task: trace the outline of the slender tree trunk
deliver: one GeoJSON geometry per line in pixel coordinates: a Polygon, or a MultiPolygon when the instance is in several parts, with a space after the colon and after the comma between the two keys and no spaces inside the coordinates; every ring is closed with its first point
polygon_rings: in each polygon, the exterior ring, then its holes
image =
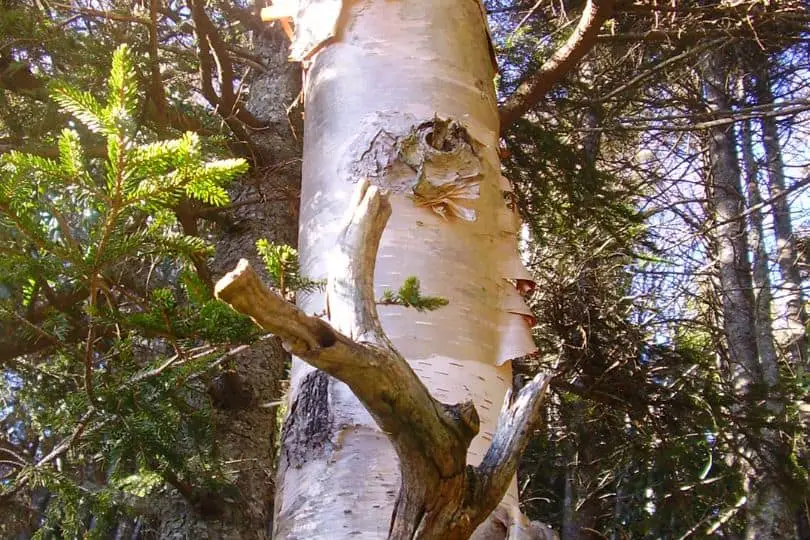
{"type": "MultiPolygon", "coordinates": [[[[565,481],[565,490],[561,536],[562,540],[579,540],[593,537],[587,530],[597,530],[597,503],[589,498],[590,486],[596,485],[596,468],[593,464],[597,454],[598,437],[588,433],[588,408],[583,401],[578,400],[562,415],[567,419],[566,426],[571,434],[572,444],[567,445],[569,450],[565,481]]],[[[601,134],[598,130],[601,118],[600,111],[594,106],[585,111],[582,120],[583,128],[591,130],[584,135],[582,141],[582,153],[585,164],[584,169],[590,173],[595,171],[601,140],[601,134]]],[[[592,83],[592,66],[587,62],[581,70],[581,78],[585,84],[592,83]]],[[[585,267],[598,267],[599,261],[591,261],[585,267]]]]}
{"type": "MultiPolygon", "coordinates": [[[[364,178],[389,191],[393,212],[380,244],[375,273],[375,293],[380,298],[386,289],[396,291],[408,275],[420,278],[423,294],[444,297],[450,304],[436,311],[422,312],[396,305],[378,307],[384,331],[438,400],[449,403],[473,400],[480,416],[480,432],[470,447],[469,462],[476,465],[490,444],[501,400],[512,382],[510,360],[534,350],[526,318],[531,316],[516,288],[530,284],[516,251],[517,216],[505,205],[503,191],[511,189],[501,177],[497,154],[498,120],[493,82],[494,68],[482,5],[471,0],[398,2],[367,0],[355,2],[326,2],[297,14],[293,57],[305,62],[305,142],[299,242],[303,272],[311,278],[325,278],[330,268],[330,255],[356,183],[364,178]]],[[[397,462],[390,443],[347,386],[295,360],[291,377],[290,413],[284,429],[276,506],[275,535],[280,539],[386,538],[400,483],[397,462]]],[[[309,313],[330,314],[323,295],[312,294],[298,300],[309,313]]],[[[504,538],[507,529],[489,523],[479,537],[504,538]]],[[[515,485],[506,496],[508,504],[517,505],[515,485]]]]}
{"type": "MultiPolygon", "coordinates": [[[[710,128],[708,139],[708,155],[711,179],[707,191],[709,202],[718,223],[714,230],[723,314],[723,324],[728,343],[735,384],[741,390],[745,390],[761,378],[756,344],[751,273],[744,220],[737,218],[745,209],[745,202],[740,184],[740,172],[736,155],[734,132],[727,126],[710,128]]],[[[706,96],[710,110],[718,113],[730,110],[725,92],[727,72],[723,69],[722,56],[710,54],[704,71],[706,96]]]]}
{"type": "MultiPolygon", "coordinates": [[[[798,251],[792,229],[789,201],[783,194],[786,188],[784,172],[784,164],[776,119],[771,117],[764,117],[760,120],[762,131],[762,143],[765,154],[769,193],[772,200],[773,217],[777,251],[777,259],[782,279],[781,291],[787,311],[786,316],[789,330],[788,361],[797,369],[802,372],[806,371],[806,344],[805,325],[807,321],[801,290],[801,278],[798,266],[798,251]]],[[[763,64],[758,71],[756,79],[756,93],[757,105],[764,106],[774,104],[774,97],[770,87],[770,81],[767,64],[763,64]]]]}
{"type": "MultiPolygon", "coordinates": [[[[742,123],[742,152],[745,170],[746,184],[749,205],[753,210],[750,215],[749,241],[753,258],[753,267],[752,271],[754,290],[756,338],[766,393],[765,404],[769,412],[768,421],[777,424],[784,419],[784,400],[780,386],[779,363],[772,327],[771,288],[769,272],[768,258],[764,243],[763,215],[757,206],[762,202],[758,182],[758,169],[755,156],[750,121],[742,123]]],[[[785,445],[780,439],[780,430],[776,427],[764,426],[760,437],[777,449],[785,445]]],[[[781,487],[772,482],[765,488],[775,492],[773,497],[782,498],[778,491],[781,487]]]]}
{"type": "MultiPolygon", "coordinates": [[[[806,330],[807,318],[801,286],[801,278],[798,266],[799,254],[792,228],[789,200],[783,195],[786,188],[784,164],[776,119],[764,117],[760,119],[765,154],[769,193],[772,200],[772,212],[777,250],[777,259],[782,279],[782,285],[780,293],[784,298],[788,331],[787,348],[787,360],[795,371],[800,381],[807,377],[808,364],[807,357],[807,337],[806,330]]],[[[770,105],[774,102],[767,62],[762,61],[757,71],[755,90],[757,105],[770,105]]],[[[796,522],[800,537],[810,538],[810,520],[806,511],[808,497],[805,496],[797,513],[796,522]]],[[[806,416],[801,420],[807,422],[806,416]]]]}
{"type": "Polygon", "coordinates": [[[754,300],[755,334],[760,363],[762,367],[763,380],[768,387],[768,406],[774,414],[781,414],[782,408],[777,397],[778,393],[779,373],[778,358],[773,336],[771,321],[771,286],[769,274],[768,257],[764,242],[763,214],[758,208],[762,201],[758,183],[758,169],[754,153],[753,140],[750,122],[743,122],[741,131],[742,139],[742,152],[745,172],[746,186],[749,207],[754,209],[749,216],[750,226],[748,236],[750,248],[753,255],[752,273],[754,300]]]}
{"type": "MultiPolygon", "coordinates": [[[[754,405],[753,389],[765,380],[758,358],[752,278],[744,220],[738,217],[745,209],[733,128],[728,126],[710,128],[708,135],[708,154],[711,178],[707,193],[717,225],[712,231],[717,252],[717,268],[720,282],[724,329],[727,341],[734,384],[743,403],[736,413],[745,413],[746,409],[754,405]]],[[[750,486],[746,537],[751,539],[790,538],[794,536],[792,516],[788,502],[780,491],[773,473],[777,463],[775,448],[780,446],[779,441],[766,441],[770,444],[760,446],[753,457],[754,469],[747,471],[750,486]]],[[[709,54],[704,58],[703,72],[705,95],[708,107],[715,114],[730,112],[728,101],[728,61],[722,51],[709,54]]]]}
{"type": "MultiPolygon", "coordinates": [[[[219,500],[192,505],[177,494],[162,502],[158,536],[162,539],[270,539],[275,474],[276,410],[265,405],[280,398],[280,384],[288,357],[277,338],[260,340],[234,356],[209,390],[215,409],[215,434],[221,457],[234,479],[234,492],[219,500]]],[[[270,165],[253,171],[231,190],[233,208],[219,220],[223,227],[213,265],[213,273],[217,278],[230,270],[243,257],[252,260],[255,268],[264,268],[257,256],[255,245],[257,239],[266,238],[274,242],[294,245],[296,241],[295,212],[300,175],[300,150],[286,109],[297,97],[300,87],[300,69],[287,61],[288,40],[280,30],[272,29],[254,37],[254,52],[262,57],[268,67],[268,73],[257,75],[251,82],[248,109],[258,118],[267,123],[267,127],[253,135],[254,148],[262,152],[262,162],[270,165]]]]}
{"type": "Polygon", "coordinates": [[[574,431],[573,437],[575,441],[568,453],[568,461],[565,474],[565,484],[563,514],[563,523],[561,529],[561,540],[574,540],[596,538],[594,534],[587,531],[597,531],[596,513],[599,507],[590,497],[591,486],[596,482],[596,472],[593,463],[594,458],[595,440],[587,435],[585,431],[587,428],[584,424],[585,414],[582,406],[577,406],[578,410],[573,413],[579,416],[579,422],[568,428],[574,431]]]}

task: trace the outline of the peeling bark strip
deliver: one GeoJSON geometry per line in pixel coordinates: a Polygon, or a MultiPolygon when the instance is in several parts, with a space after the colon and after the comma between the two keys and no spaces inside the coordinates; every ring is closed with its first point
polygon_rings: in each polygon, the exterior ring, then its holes
{"type": "Polygon", "coordinates": [[[307,315],[267,289],[245,260],[216,285],[216,295],[269,331],[277,334],[294,354],[346,383],[360,400],[392,443],[399,457],[402,482],[391,522],[389,539],[466,539],[497,508],[515,473],[518,458],[541,419],[540,406],[550,377],[540,374],[515,395],[507,394],[490,447],[479,466],[467,466],[467,449],[479,429],[478,416],[472,403],[445,405],[435,400],[402,356],[394,349],[381,327],[374,298],[373,277],[378,245],[391,210],[388,199],[364,180],[359,185],[336,250],[347,257],[346,265],[336,266],[329,279],[328,292],[330,311],[339,314],[340,332],[321,320],[307,315]]]}

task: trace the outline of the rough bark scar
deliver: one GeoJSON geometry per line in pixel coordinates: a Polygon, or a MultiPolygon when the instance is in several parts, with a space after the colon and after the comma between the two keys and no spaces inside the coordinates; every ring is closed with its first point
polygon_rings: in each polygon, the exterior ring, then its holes
{"type": "Polygon", "coordinates": [[[393,133],[381,128],[371,137],[364,150],[350,165],[351,175],[357,178],[366,178],[373,184],[393,193],[402,193],[408,195],[416,205],[430,210],[443,218],[470,221],[476,220],[475,200],[479,198],[482,167],[476,144],[464,126],[452,119],[444,119],[437,117],[412,126],[405,132],[393,133]]]}
{"type": "Polygon", "coordinates": [[[294,467],[300,467],[306,462],[317,458],[325,451],[329,441],[332,429],[332,417],[328,402],[329,376],[321,371],[314,371],[306,376],[301,383],[299,392],[291,407],[289,415],[282,432],[282,444],[288,464],[294,467]]]}

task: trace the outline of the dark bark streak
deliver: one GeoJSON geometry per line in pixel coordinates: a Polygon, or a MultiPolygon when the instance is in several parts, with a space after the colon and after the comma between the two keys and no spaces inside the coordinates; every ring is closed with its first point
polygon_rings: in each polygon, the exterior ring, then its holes
{"type": "Polygon", "coordinates": [[[281,443],[289,466],[299,467],[310,460],[319,458],[326,449],[331,437],[333,420],[329,407],[328,396],[330,377],[324,372],[318,370],[310,373],[302,380],[298,395],[292,404],[288,418],[285,423],[281,438],[281,443]]]}

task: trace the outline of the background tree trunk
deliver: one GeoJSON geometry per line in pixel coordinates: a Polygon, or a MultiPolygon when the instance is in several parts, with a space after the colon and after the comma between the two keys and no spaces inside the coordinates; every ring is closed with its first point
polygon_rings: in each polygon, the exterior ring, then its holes
{"type": "Polygon", "coordinates": [[[753,210],[750,215],[750,227],[748,233],[748,238],[753,256],[752,273],[756,343],[763,374],[763,379],[769,388],[767,404],[773,413],[780,414],[782,408],[777,397],[778,393],[779,371],[778,358],[773,336],[771,321],[772,296],[767,253],[764,242],[763,216],[759,206],[762,202],[758,182],[758,173],[754,151],[750,122],[743,122],[741,132],[742,151],[745,173],[746,192],[749,206],[753,210]]]}
{"type": "MultiPolygon", "coordinates": [[[[745,202],[742,192],[739,166],[737,159],[733,127],[727,125],[710,128],[708,136],[708,154],[711,179],[706,193],[716,221],[713,231],[722,301],[723,323],[734,385],[743,404],[733,414],[747,414],[749,407],[755,406],[753,389],[765,381],[757,349],[754,301],[745,222],[740,216],[745,211],[745,202]]],[[[754,451],[754,470],[749,470],[749,490],[747,538],[790,538],[794,536],[792,513],[775,477],[775,468],[778,462],[776,449],[781,446],[780,441],[771,439],[754,451]]],[[[704,59],[703,74],[706,101],[710,111],[716,114],[730,111],[727,94],[729,76],[728,63],[724,51],[708,54],[704,59]]],[[[767,433],[749,435],[766,437],[767,433]]]]}
{"type": "MultiPolygon", "coordinates": [[[[769,194],[772,201],[772,212],[777,251],[777,259],[782,279],[780,295],[784,298],[789,333],[788,344],[788,361],[801,372],[806,371],[806,340],[805,331],[806,317],[801,288],[801,277],[797,263],[799,258],[791,221],[789,201],[783,194],[786,188],[783,159],[777,123],[773,117],[763,117],[760,121],[762,132],[762,145],[765,152],[765,166],[767,173],[769,194]]],[[[763,62],[757,70],[755,88],[757,105],[772,105],[774,101],[767,64],[763,62]]]]}
{"type": "MultiPolygon", "coordinates": [[[[266,405],[281,398],[281,384],[289,356],[275,337],[257,341],[248,349],[233,356],[232,362],[209,390],[217,411],[215,415],[217,443],[223,460],[234,477],[234,493],[228,495],[224,505],[217,501],[207,514],[205,503],[194,508],[183,498],[175,494],[162,504],[158,537],[162,539],[208,538],[213,539],[262,539],[270,537],[272,522],[277,431],[277,410],[266,405]]],[[[254,147],[263,153],[260,161],[269,165],[256,169],[230,190],[232,209],[217,219],[224,227],[217,241],[213,272],[216,278],[231,270],[240,258],[249,258],[256,269],[263,269],[255,247],[256,240],[264,238],[276,243],[296,245],[296,210],[300,179],[300,144],[294,132],[295,118],[288,118],[287,108],[295,101],[300,90],[300,67],[287,61],[289,41],[279,28],[267,30],[254,36],[254,53],[264,59],[268,70],[252,78],[247,109],[268,126],[253,135],[254,147]]]]}
{"type": "MultiPolygon", "coordinates": [[[[765,152],[765,156],[769,195],[772,201],[772,212],[777,250],[777,259],[782,279],[780,294],[786,307],[787,335],[785,342],[787,350],[787,360],[796,372],[800,383],[807,375],[807,339],[806,330],[807,318],[801,286],[802,282],[798,264],[800,256],[792,228],[790,204],[788,199],[784,194],[786,188],[785,169],[777,121],[770,117],[762,117],[760,121],[762,132],[762,145],[765,152]]],[[[756,71],[755,94],[757,105],[773,105],[774,99],[768,67],[767,58],[763,58],[756,71]]],[[[807,497],[803,497],[796,518],[797,529],[801,538],[810,538],[810,519],[806,513],[807,497]]],[[[806,452],[799,458],[807,461],[806,452]]],[[[808,418],[802,418],[806,424],[808,418]]]]}
{"type": "MultiPolygon", "coordinates": [[[[588,403],[583,400],[576,400],[569,405],[563,415],[572,434],[572,441],[568,446],[568,457],[565,475],[565,493],[563,501],[563,523],[561,527],[561,539],[566,540],[586,539],[594,537],[588,530],[597,531],[598,502],[592,499],[591,488],[598,484],[598,467],[593,464],[598,461],[600,433],[587,424],[592,419],[588,410],[588,403]]],[[[588,130],[582,138],[582,146],[585,165],[591,173],[596,170],[602,135],[598,128],[601,121],[599,108],[594,106],[583,112],[582,127],[588,130]]],[[[580,71],[581,80],[592,88],[594,66],[586,62],[580,71]]],[[[585,264],[596,266],[597,262],[593,261],[585,264]]]]}

